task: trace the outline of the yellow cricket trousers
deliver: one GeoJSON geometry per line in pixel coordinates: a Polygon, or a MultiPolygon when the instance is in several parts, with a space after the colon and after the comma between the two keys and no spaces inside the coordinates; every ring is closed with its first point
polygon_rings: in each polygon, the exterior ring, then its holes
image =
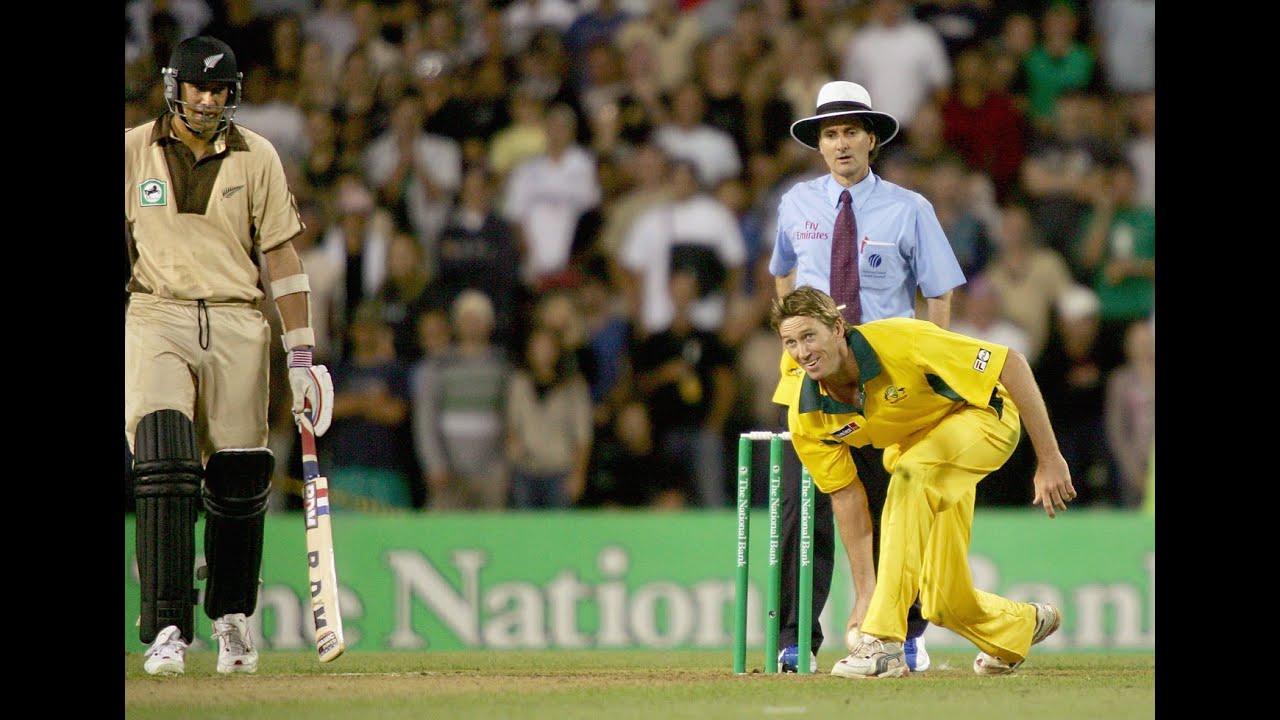
{"type": "Polygon", "coordinates": [[[200,449],[205,457],[221,449],[266,447],[268,435],[268,402],[270,325],[257,307],[244,303],[205,303],[202,309],[197,302],[158,298],[149,294],[133,293],[126,310],[125,333],[125,433],[132,451],[136,426],[143,416],[160,409],[177,409],[193,420],[200,449]]]}
{"type": "Polygon", "coordinates": [[[1006,462],[1015,450],[1020,435],[1019,412],[1006,395],[1001,418],[994,410],[969,406],[944,418],[935,428],[915,434],[885,451],[884,463],[891,475],[882,517],[877,583],[861,630],[869,635],[900,642],[906,637],[906,616],[918,593],[923,617],[966,638],[981,650],[1011,662],[1024,659],[1030,647],[1036,617],[1034,607],[974,588],[968,560],[977,483],[1006,462]]]}

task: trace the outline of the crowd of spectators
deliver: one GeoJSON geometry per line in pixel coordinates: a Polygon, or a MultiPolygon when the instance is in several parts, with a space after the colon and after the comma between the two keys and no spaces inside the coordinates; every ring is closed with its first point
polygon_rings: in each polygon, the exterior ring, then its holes
{"type": "MultiPolygon", "coordinates": [[[[820,156],[790,140],[789,123],[812,113],[818,88],[833,78],[859,82],[904,128],[873,166],[873,171],[930,199],[969,280],[956,294],[954,329],[1018,348],[1035,369],[1083,505],[1138,508],[1143,498],[1154,434],[1154,1],[808,0],[132,0],[126,3],[125,126],[143,123],[165,111],[159,70],[182,38],[209,33],[232,45],[246,77],[235,122],[263,135],[278,148],[307,229],[295,242],[311,280],[317,361],[330,366],[337,393],[332,427],[319,444],[335,507],[357,510],[449,510],[604,506],[727,507],[731,501],[737,432],[774,427],[778,410],[769,402],[781,347],[765,321],[775,285],[767,270],[778,197],[795,182],[825,173],[820,156]]],[[[277,509],[295,508],[301,475],[282,356],[273,362],[272,443],[277,459],[277,509]]],[[[1026,504],[1032,495],[1026,447],[979,489],[979,505],[1026,504]]]]}

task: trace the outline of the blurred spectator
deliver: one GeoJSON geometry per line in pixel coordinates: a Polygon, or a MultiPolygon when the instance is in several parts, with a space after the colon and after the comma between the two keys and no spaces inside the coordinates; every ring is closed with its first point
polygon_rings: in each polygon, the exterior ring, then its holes
{"type": "Polygon", "coordinates": [[[766,62],[773,54],[773,46],[765,24],[765,16],[759,0],[744,0],[740,5],[734,19],[732,27],[729,31],[730,43],[736,52],[737,63],[742,67],[745,76],[751,76],[757,65],[766,62]]]}
{"type": "Polygon", "coordinates": [[[453,345],[453,331],[447,308],[430,307],[417,316],[417,337],[419,349],[418,358],[414,365],[427,363],[439,358],[453,345]]]}
{"type": "Polygon", "coordinates": [[[802,155],[794,142],[788,142],[790,124],[801,116],[796,116],[790,102],[782,93],[780,80],[781,73],[776,67],[776,63],[761,59],[744,66],[742,86],[742,94],[746,108],[745,129],[748,158],[752,155],[762,153],[780,157],[779,162],[787,163],[793,158],[802,155]]]}
{"type": "Polygon", "coordinates": [[[984,46],[972,45],[960,51],[955,61],[955,85],[942,107],[944,141],[961,154],[969,168],[986,173],[995,186],[997,202],[1006,202],[1016,189],[1019,170],[1026,151],[1025,119],[1010,94],[992,85],[992,55],[984,46]]]}
{"type": "Polygon", "coordinates": [[[392,328],[394,345],[397,357],[403,362],[412,363],[418,359],[419,350],[417,318],[426,308],[427,295],[425,291],[430,277],[423,260],[421,246],[411,234],[398,230],[390,238],[387,254],[387,268],[385,277],[375,296],[382,310],[384,322],[392,328]]]}
{"type": "Polygon", "coordinates": [[[511,506],[516,509],[566,508],[579,499],[583,493],[593,437],[592,410],[587,384],[570,356],[561,345],[559,333],[550,328],[535,328],[529,336],[521,365],[512,374],[506,397],[506,454],[511,466],[511,506]]]}
{"type": "Polygon", "coordinates": [[[1073,501],[1081,506],[1117,506],[1120,499],[1105,429],[1105,370],[1097,353],[1100,305],[1097,296],[1087,287],[1073,283],[1057,297],[1054,304],[1054,332],[1035,371],[1078,497],[1073,501]]]}
{"type": "Polygon", "coordinates": [[[420,32],[416,34],[417,45],[414,49],[412,73],[419,75],[454,74],[472,59],[463,43],[463,38],[459,26],[455,3],[436,3],[428,7],[420,32]]]}
{"type": "Polygon", "coordinates": [[[724,180],[715,188],[714,197],[733,214],[743,238],[746,256],[742,281],[734,291],[728,295],[725,320],[721,330],[721,338],[731,347],[737,347],[765,316],[774,297],[773,278],[767,269],[772,251],[772,238],[764,237],[766,216],[753,209],[749,186],[742,179],[735,177],[724,180]]]}
{"type": "Polygon", "coordinates": [[[614,47],[614,40],[621,27],[631,19],[631,15],[624,9],[620,7],[617,0],[597,0],[594,8],[588,9],[578,15],[562,34],[565,49],[570,57],[572,77],[576,86],[582,90],[590,86],[591,64],[587,58],[593,47],[614,47]]]}
{"type": "Polygon", "coordinates": [[[702,37],[701,22],[695,13],[683,12],[680,7],[680,0],[651,0],[649,15],[633,17],[617,31],[616,44],[626,52],[631,51],[634,43],[643,42],[650,46],[657,61],[656,85],[660,92],[670,92],[692,77],[694,51],[702,37]]]}
{"type": "Polygon", "coordinates": [[[420,465],[428,480],[428,505],[433,510],[498,510],[507,507],[508,473],[503,450],[506,388],[511,369],[503,349],[492,342],[494,315],[491,301],[480,290],[466,290],[456,298],[450,311],[455,344],[432,361],[418,364],[412,382],[413,445],[420,465]]]}
{"type": "MultiPolygon", "coordinates": [[[[820,40],[822,56],[828,59],[823,62],[829,64],[830,59],[838,58],[851,41],[856,31],[854,23],[848,11],[851,4],[840,0],[794,0],[794,20],[788,24],[792,40],[787,47],[794,47],[797,41],[807,37],[815,38],[820,40]]],[[[808,116],[816,98],[816,91],[808,106],[799,107],[800,114],[796,118],[808,116]]],[[[828,67],[829,72],[835,68],[828,67]]]]}
{"type": "Polygon", "coordinates": [[[506,182],[503,216],[519,229],[525,245],[519,274],[528,286],[535,287],[543,278],[564,270],[568,264],[576,224],[583,212],[598,205],[602,196],[596,173],[596,161],[589,151],[575,143],[577,120],[572,110],[566,105],[556,105],[548,111],[546,123],[547,151],[514,167],[506,182]]]}
{"type": "Polygon", "coordinates": [[[398,229],[412,232],[421,246],[428,269],[434,270],[439,236],[445,224],[461,180],[461,150],[456,140],[424,131],[422,97],[416,89],[410,88],[396,101],[389,129],[369,143],[364,155],[363,167],[370,184],[376,188],[381,204],[391,209],[398,229]]]}
{"type": "MultiPolygon", "coordinates": [[[[784,179],[784,166],[782,157],[763,152],[755,152],[748,158],[747,185],[747,194],[751,204],[742,220],[744,239],[748,248],[749,268],[743,291],[754,297],[763,290],[767,295],[775,285],[772,274],[767,270],[772,254],[776,230],[777,214],[782,195],[795,183],[803,178],[792,176],[784,179]],[[759,247],[752,249],[750,238],[758,234],[759,247]]],[[[810,162],[825,166],[819,154],[816,161],[810,158],[810,162]]],[[[812,175],[805,175],[803,179],[811,179],[812,175]]]]}
{"type": "Polygon", "coordinates": [[[1024,93],[1027,99],[1027,119],[1038,132],[1048,132],[1054,127],[1055,115],[1059,112],[1058,99],[1067,90],[1094,91],[1102,89],[1094,51],[1077,37],[1080,31],[1077,6],[1074,0],[1050,0],[1040,16],[1041,35],[1038,42],[1025,57],[1013,86],[1015,92],[1024,93]]]}
{"type": "Polygon", "coordinates": [[[1003,298],[985,275],[970,276],[966,284],[959,288],[954,299],[957,311],[949,329],[954,332],[985,340],[1009,347],[1029,357],[1031,342],[1025,330],[1008,318],[1003,305],[1003,298]]]}
{"type": "Polygon", "coordinates": [[[796,47],[778,69],[782,80],[778,85],[778,92],[787,100],[788,119],[793,120],[809,117],[810,112],[818,105],[818,91],[833,79],[831,57],[827,53],[827,47],[823,45],[822,37],[800,35],[796,37],[796,47]]]}
{"type": "Polygon", "coordinates": [[[386,212],[377,208],[372,195],[358,175],[346,174],[338,180],[335,187],[335,205],[337,221],[328,227],[322,241],[326,253],[343,268],[343,279],[337,313],[342,323],[333,329],[343,336],[348,336],[345,323],[363,301],[373,297],[385,278],[387,248],[391,231],[391,224],[386,212]]]}
{"type": "Polygon", "coordinates": [[[1139,508],[1144,500],[1149,463],[1154,440],[1155,406],[1155,347],[1153,318],[1133,321],[1125,331],[1125,362],[1111,371],[1106,378],[1105,401],[1105,420],[1108,443],[1119,473],[1120,506],[1128,508],[1139,508]]]}
{"type": "Polygon", "coordinates": [[[648,507],[678,508],[685,505],[692,494],[692,486],[686,467],[671,461],[659,451],[654,439],[654,429],[647,409],[643,402],[632,400],[620,408],[607,432],[599,434],[593,449],[586,490],[578,503],[579,507],[631,508],[648,507]]]}
{"type": "Polygon", "coordinates": [[[507,64],[516,49],[512,46],[503,23],[503,8],[495,6],[488,0],[464,0],[460,4],[460,23],[463,34],[461,41],[464,56],[473,62],[479,59],[507,64]]]}
{"type": "Polygon", "coordinates": [[[1015,203],[1001,206],[999,228],[991,235],[996,242],[996,252],[984,273],[1001,297],[1005,314],[1026,332],[1029,342],[1028,352],[1024,353],[1033,368],[1037,367],[1051,328],[1052,307],[1056,297],[1070,286],[1072,279],[1065,260],[1057,251],[1043,246],[1038,240],[1030,214],[1025,206],[1015,203]]]}
{"type": "Polygon", "coordinates": [[[828,55],[820,37],[808,36],[801,36],[796,39],[797,45],[780,69],[781,79],[778,90],[788,102],[790,117],[793,121],[808,116],[815,107],[818,93],[822,86],[833,79],[828,55]]]}
{"type": "Polygon", "coordinates": [[[1137,173],[1135,204],[1154,210],[1156,177],[1155,164],[1155,92],[1147,92],[1129,98],[1129,117],[1133,134],[1125,143],[1125,154],[1137,173]]]}
{"type": "Polygon", "coordinates": [[[1018,87],[1021,83],[1023,62],[1035,46],[1038,38],[1037,22],[1027,11],[1013,10],[1004,16],[999,35],[987,44],[992,50],[991,73],[990,83],[993,90],[1007,92],[1013,97],[1020,111],[1025,115],[1027,111],[1026,87],[1018,87]]]}
{"type": "MultiPolygon", "coordinates": [[[[1118,152],[1101,135],[1103,104],[1100,98],[1077,90],[1063,92],[1057,100],[1057,111],[1051,132],[1034,138],[1021,170],[1021,186],[1045,245],[1061,253],[1070,263],[1074,258],[1072,247],[1088,212],[1093,190],[1094,172],[1118,152]]],[[[1077,281],[1087,281],[1087,277],[1077,264],[1070,267],[1077,281]]]]}
{"type": "Polygon", "coordinates": [[[1118,93],[1131,94],[1154,92],[1156,47],[1155,42],[1155,0],[1094,0],[1089,4],[1093,31],[1098,43],[1101,65],[1108,89],[1118,93]]]}
{"type": "Polygon", "coordinates": [[[509,97],[508,123],[496,129],[489,142],[488,165],[501,179],[516,166],[545,152],[547,140],[546,133],[546,108],[543,102],[527,88],[518,85],[509,97]]]}
{"type": "Polygon", "coordinates": [[[924,194],[931,204],[965,276],[971,278],[982,272],[994,253],[994,247],[988,229],[978,213],[971,207],[970,186],[963,161],[957,155],[948,153],[940,158],[929,167],[925,178],[924,194]]]}
{"type": "Polygon", "coordinates": [[[699,294],[689,311],[692,324],[699,330],[719,332],[724,324],[727,298],[740,287],[745,270],[746,248],[738,224],[731,211],[699,185],[695,167],[685,160],[672,163],[669,177],[673,195],[670,201],[654,205],[635,218],[618,259],[621,283],[627,298],[629,314],[642,336],[670,328],[674,314],[669,278],[677,267],[692,267],[699,278],[699,294]]]}
{"type": "Polygon", "coordinates": [[[465,79],[460,70],[444,70],[430,64],[424,65],[419,63],[412,76],[412,83],[421,93],[425,120],[424,128],[429,133],[450,138],[462,144],[474,132],[475,124],[469,105],[463,98],[470,90],[462,84],[465,79]]]}
{"type": "Polygon", "coordinates": [[[344,264],[324,248],[321,240],[327,231],[326,219],[322,207],[309,203],[299,205],[299,212],[305,228],[292,241],[309,279],[310,292],[311,326],[315,336],[314,363],[331,365],[341,356],[344,343],[340,334],[342,326],[340,310],[337,304],[343,295],[344,264]]]}
{"type": "Polygon", "coordinates": [[[422,4],[414,0],[375,0],[378,10],[378,17],[383,37],[395,45],[401,45],[410,37],[417,34],[417,27],[422,21],[422,4]]]}
{"type": "Polygon", "coordinates": [[[355,40],[353,47],[361,50],[368,58],[373,72],[380,77],[404,69],[400,49],[382,35],[382,18],[377,3],[372,0],[357,0],[351,5],[350,16],[355,32],[355,40]]]}
{"type": "Polygon", "coordinates": [[[299,75],[299,91],[302,95],[304,104],[309,110],[322,109],[332,112],[339,107],[338,92],[339,71],[332,65],[327,56],[327,48],[317,40],[309,40],[304,37],[302,42],[299,75]]]}
{"type": "Polygon", "coordinates": [[[915,4],[915,15],[917,19],[932,27],[942,41],[950,60],[954,65],[963,49],[998,34],[1000,17],[994,9],[992,0],[926,0],[915,4]]]}
{"type": "Polygon", "coordinates": [[[1092,183],[1093,205],[1077,247],[1080,266],[1092,275],[1092,288],[1099,298],[1102,327],[1102,352],[1109,368],[1119,363],[1126,330],[1131,323],[1149,316],[1154,310],[1155,297],[1156,247],[1155,214],[1152,209],[1136,206],[1136,172],[1127,161],[1117,159],[1097,173],[1092,183]]]}
{"type": "Polygon", "coordinates": [[[507,47],[516,52],[522,51],[530,45],[536,32],[545,28],[551,28],[558,34],[568,29],[576,19],[580,12],[578,6],[570,0],[512,0],[507,3],[502,11],[503,27],[505,31],[507,47]]]}
{"type": "Polygon", "coordinates": [[[413,491],[410,486],[417,474],[408,443],[409,396],[407,367],[396,359],[391,328],[382,320],[382,311],[374,301],[359,306],[350,328],[351,353],[332,367],[335,394],[332,424],[321,446],[329,455],[324,465],[329,479],[332,505],[344,511],[407,509],[413,507],[413,491]]]}
{"type": "Polygon", "coordinates": [[[944,46],[936,30],[914,19],[904,0],[871,0],[868,21],[855,33],[843,56],[840,77],[853,79],[865,87],[876,100],[877,110],[898,118],[904,130],[911,129],[920,106],[940,98],[941,94],[951,83],[951,66],[944,46]]]}
{"type": "Polygon", "coordinates": [[[376,110],[377,90],[379,78],[374,72],[366,54],[357,48],[347,56],[341,64],[337,76],[336,108],[344,125],[349,125],[359,120],[363,125],[358,136],[348,143],[356,153],[363,149],[363,145],[369,134],[378,130],[370,126],[376,110]]]}
{"type": "Polygon", "coordinates": [[[125,45],[125,65],[143,61],[153,68],[166,66],[177,43],[183,39],[198,35],[215,17],[207,0],[127,0],[124,11],[126,20],[125,45]]]}
{"type": "Polygon", "coordinates": [[[733,135],[705,122],[706,99],[700,86],[691,80],[678,86],[671,95],[668,121],[660,124],[654,131],[653,141],[673,159],[684,159],[693,163],[697,170],[699,181],[703,187],[711,188],[724,179],[738,175],[743,167],[733,135]]]}
{"type": "MultiPolygon", "coordinates": [[[[778,385],[780,351],[778,334],[769,325],[767,315],[742,340],[735,352],[734,374],[736,379],[737,395],[729,418],[730,438],[735,437],[736,433],[775,428],[779,425],[779,405],[772,402],[772,393],[767,390],[778,385]]],[[[752,482],[752,505],[767,507],[767,484],[752,482]]],[[[761,467],[768,462],[768,443],[752,442],[753,461],[761,467]]]]}
{"type": "Polygon", "coordinates": [[[303,47],[302,24],[300,16],[293,12],[286,12],[276,16],[271,20],[268,56],[263,64],[277,76],[293,81],[296,96],[288,98],[290,102],[301,104],[305,102],[301,82],[303,71],[303,47]]]}
{"type": "Polygon", "coordinates": [[[501,63],[490,59],[483,59],[467,68],[464,75],[469,91],[462,100],[473,123],[463,139],[463,165],[481,164],[487,161],[489,139],[500,129],[511,123],[509,111],[510,98],[505,70],[501,63]]]}
{"type": "Polygon", "coordinates": [[[234,118],[236,124],[259,133],[277,147],[283,164],[301,167],[308,150],[307,118],[297,103],[296,83],[292,79],[279,75],[269,67],[260,66],[247,70],[243,84],[244,96],[239,103],[234,118]]]}
{"type": "Polygon", "coordinates": [[[633,356],[637,388],[649,411],[660,451],[674,464],[694,468],[697,507],[718,508],[726,504],[726,476],[724,472],[724,439],[725,425],[736,398],[733,355],[715,333],[699,329],[693,324],[691,313],[700,288],[697,273],[685,268],[676,268],[669,277],[668,290],[673,312],[670,324],[638,344],[633,356]]]}
{"type": "Polygon", "coordinates": [[[608,265],[604,257],[596,255],[584,263],[582,282],[578,292],[579,308],[589,348],[593,357],[594,375],[588,378],[595,427],[602,428],[612,421],[614,412],[632,394],[631,343],[634,332],[620,295],[611,283],[608,265]]]}
{"type": "Polygon", "coordinates": [[[671,198],[671,189],[668,182],[669,164],[665,152],[655,144],[647,142],[636,146],[623,167],[629,178],[628,189],[615,201],[605,206],[605,220],[599,243],[600,248],[612,262],[616,262],[633,223],[645,210],[671,198]]]}
{"type": "MultiPolygon", "coordinates": [[[[514,81],[529,91],[549,108],[557,104],[567,105],[578,119],[585,117],[577,87],[568,78],[570,60],[559,34],[548,28],[543,28],[536,33],[530,45],[515,58],[516,71],[514,81]]],[[[578,127],[575,139],[579,144],[589,144],[590,140],[586,127],[578,127]]]]}
{"type": "Polygon", "coordinates": [[[793,35],[795,22],[797,16],[795,4],[790,0],[759,0],[763,31],[769,38],[771,44],[774,49],[786,49],[794,39],[793,35]]]}
{"type": "Polygon", "coordinates": [[[628,90],[623,55],[615,46],[601,42],[590,46],[584,53],[584,75],[581,96],[583,110],[589,126],[592,148],[597,156],[607,156],[620,149],[622,128],[619,103],[628,90]]]}
{"type": "Polygon", "coordinates": [[[483,166],[472,166],[465,172],[457,205],[453,210],[439,241],[436,271],[428,290],[432,306],[448,308],[463,291],[469,288],[481,290],[493,304],[495,312],[494,341],[510,351],[516,350],[515,333],[517,314],[525,291],[518,272],[520,251],[515,229],[494,210],[495,194],[498,190],[493,177],[483,166]]]}
{"type": "MultiPolygon", "coordinates": [[[[586,325],[579,303],[579,292],[576,285],[559,287],[544,292],[538,295],[531,314],[530,327],[548,329],[556,333],[561,350],[567,357],[569,361],[589,385],[597,375],[596,357],[591,348],[586,325]]],[[[527,349],[527,337],[522,337],[517,356],[523,357],[527,349]]]]}
{"type": "Polygon", "coordinates": [[[638,38],[622,49],[624,61],[624,89],[617,101],[617,129],[619,145],[634,146],[648,141],[654,128],[667,120],[667,110],[663,93],[657,80],[657,50],[654,43],[644,38],[638,38]]]}
{"type": "Polygon", "coordinates": [[[708,125],[729,134],[732,138],[739,157],[745,157],[749,151],[747,100],[744,93],[743,68],[739,65],[736,52],[728,35],[720,35],[711,39],[698,49],[695,79],[703,89],[704,110],[703,121],[708,125]]]}
{"type": "Polygon", "coordinates": [[[326,48],[329,61],[335,69],[342,66],[356,48],[358,40],[358,31],[350,8],[351,0],[318,0],[316,9],[303,19],[303,33],[305,37],[318,41],[326,48]]]}
{"type": "Polygon", "coordinates": [[[295,188],[295,195],[309,196],[313,199],[320,194],[327,194],[333,187],[339,176],[344,172],[358,172],[360,168],[342,168],[341,163],[342,155],[338,127],[333,115],[326,107],[311,107],[306,116],[307,143],[308,147],[306,156],[301,161],[302,171],[306,184],[306,188],[295,188]]]}

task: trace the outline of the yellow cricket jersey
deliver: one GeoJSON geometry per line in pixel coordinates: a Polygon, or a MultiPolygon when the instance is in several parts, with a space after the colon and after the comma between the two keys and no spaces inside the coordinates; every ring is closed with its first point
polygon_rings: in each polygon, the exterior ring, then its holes
{"type": "Polygon", "coordinates": [[[928,321],[909,318],[889,318],[861,324],[848,330],[845,336],[859,370],[859,386],[864,398],[862,407],[846,404],[831,397],[817,380],[810,379],[785,350],[780,365],[781,377],[773,398],[776,403],[788,405],[788,424],[795,450],[820,490],[829,494],[849,484],[858,474],[846,446],[887,448],[920,431],[934,426],[945,416],[965,406],[994,409],[998,415],[1011,400],[998,380],[1008,355],[1008,347],[947,331],[928,321]]]}

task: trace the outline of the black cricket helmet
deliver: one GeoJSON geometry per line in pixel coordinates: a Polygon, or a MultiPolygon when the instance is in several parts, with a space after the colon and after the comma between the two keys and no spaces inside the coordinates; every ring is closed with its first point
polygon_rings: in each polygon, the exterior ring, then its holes
{"type": "MultiPolygon", "coordinates": [[[[214,133],[225,129],[233,117],[241,97],[243,74],[239,71],[234,51],[224,42],[211,36],[199,36],[183,40],[175,47],[167,67],[161,69],[164,86],[164,96],[169,110],[183,121],[193,132],[197,132],[186,115],[188,104],[182,100],[181,83],[185,82],[199,85],[217,82],[227,84],[229,89],[226,105],[221,110],[214,133]]],[[[202,113],[214,108],[191,104],[191,108],[202,113]]]]}

